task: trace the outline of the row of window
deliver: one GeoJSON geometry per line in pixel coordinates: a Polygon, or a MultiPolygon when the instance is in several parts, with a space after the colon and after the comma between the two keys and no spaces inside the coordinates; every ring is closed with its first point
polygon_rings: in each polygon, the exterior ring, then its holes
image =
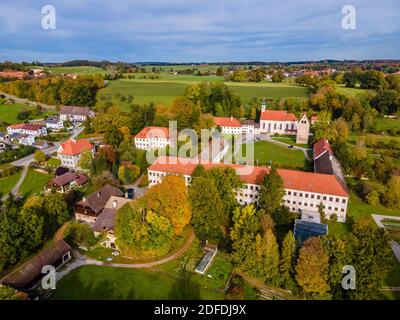
{"type": "MultiPolygon", "coordinates": [[[[306,203],[298,202],[298,206],[311,207],[318,207],[318,205],[313,206],[315,205],[312,203],[306,203]]],[[[294,201],[286,200],[285,203],[289,205],[292,204],[296,205],[296,201],[294,201]]],[[[341,212],[344,212],[344,208],[342,208],[334,207],[333,210],[335,211],[339,211],[339,208],[341,212]]],[[[323,208],[331,211],[332,209],[332,207],[330,206],[323,205],[323,208]]]]}
{"type": "MultiPolygon", "coordinates": [[[[304,197],[307,198],[315,199],[320,200],[321,198],[321,196],[312,194],[304,193],[304,197]]],[[[287,191],[286,193],[289,197],[290,196],[293,194],[293,196],[297,196],[297,193],[299,197],[303,197],[303,193],[301,192],[298,193],[298,192],[287,191]]],[[[340,198],[329,197],[329,200],[331,202],[335,201],[335,202],[339,203],[340,202],[340,198]]],[[[322,196],[322,200],[325,200],[325,202],[328,198],[327,196],[322,196]]],[[[341,202],[344,203],[346,203],[346,199],[343,198],[341,202]]]]}

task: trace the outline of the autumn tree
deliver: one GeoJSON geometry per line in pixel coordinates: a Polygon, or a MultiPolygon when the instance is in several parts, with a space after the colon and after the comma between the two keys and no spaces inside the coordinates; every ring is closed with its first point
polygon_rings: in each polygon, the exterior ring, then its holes
{"type": "Polygon", "coordinates": [[[9,300],[17,300],[18,298],[16,290],[11,287],[4,285],[0,284],[0,301],[9,300]]]}
{"type": "Polygon", "coordinates": [[[224,225],[224,219],[222,215],[223,211],[222,206],[222,202],[219,196],[218,191],[213,179],[201,176],[193,179],[189,189],[189,196],[192,213],[192,221],[197,237],[203,240],[212,239],[220,239],[225,231],[226,225],[224,225]]]}
{"type": "Polygon", "coordinates": [[[300,249],[296,267],[295,266],[296,273],[295,277],[298,285],[303,289],[305,293],[312,294],[324,294],[330,290],[328,282],[328,275],[329,257],[325,252],[320,238],[316,237],[312,237],[305,241],[302,248],[300,249]]]}
{"type": "Polygon", "coordinates": [[[264,209],[267,213],[272,214],[281,206],[282,199],[285,194],[285,191],[283,185],[283,181],[276,168],[273,165],[270,170],[269,174],[265,175],[263,183],[261,186],[259,202],[259,206],[264,209]]]}
{"type": "Polygon", "coordinates": [[[160,215],[167,217],[171,221],[175,234],[180,235],[184,228],[190,221],[191,217],[190,204],[189,204],[187,191],[184,179],[180,176],[170,175],[163,179],[162,183],[156,185],[149,189],[145,196],[147,207],[154,212],[160,215]]]}
{"type": "Polygon", "coordinates": [[[279,248],[277,243],[276,238],[272,230],[268,229],[264,234],[261,244],[261,248],[258,249],[257,255],[262,257],[262,275],[266,282],[273,285],[278,285],[280,277],[279,272],[279,248]]]}
{"type": "Polygon", "coordinates": [[[37,150],[34,154],[34,159],[36,162],[41,163],[46,161],[46,156],[44,152],[40,150],[37,150]]]}
{"type": "Polygon", "coordinates": [[[125,185],[133,183],[138,177],[140,174],[140,169],[138,166],[131,164],[133,165],[121,165],[118,170],[118,177],[121,182],[125,185]]]}
{"type": "Polygon", "coordinates": [[[92,159],[93,161],[93,154],[91,150],[89,149],[83,151],[80,158],[78,162],[78,166],[83,169],[86,170],[90,170],[92,159]]]}
{"type": "Polygon", "coordinates": [[[294,285],[295,285],[294,280],[294,263],[295,253],[296,249],[294,236],[291,230],[285,236],[283,240],[281,250],[280,263],[279,268],[284,286],[289,289],[293,289],[294,285]]]}

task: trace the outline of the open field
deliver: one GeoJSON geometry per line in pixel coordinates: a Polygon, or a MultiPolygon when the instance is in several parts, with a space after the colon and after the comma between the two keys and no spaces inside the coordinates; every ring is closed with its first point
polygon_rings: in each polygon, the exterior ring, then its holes
{"type": "Polygon", "coordinates": [[[349,97],[354,97],[358,95],[359,94],[364,93],[369,90],[357,88],[349,88],[344,86],[340,86],[337,88],[338,92],[342,93],[349,97]]]}
{"type": "Polygon", "coordinates": [[[32,195],[36,193],[40,193],[45,185],[52,177],[52,175],[38,172],[31,169],[29,169],[27,174],[18,192],[26,197],[32,195]]]}
{"type": "Polygon", "coordinates": [[[137,300],[160,299],[223,299],[225,294],[201,288],[200,286],[192,282],[189,276],[182,279],[178,279],[164,272],[150,269],[136,269],[118,268],[99,266],[85,266],[74,270],[58,282],[56,291],[52,299],[57,300],[92,299],[109,300],[114,299],[124,300],[133,299],[137,300]]]}
{"type": "MultiPolygon", "coordinates": [[[[308,164],[303,152],[298,150],[291,149],[265,141],[259,141],[254,143],[254,159],[255,165],[264,165],[268,164],[270,160],[279,167],[283,168],[294,169],[298,169],[303,170],[308,164]]],[[[246,155],[246,145],[243,145],[242,155],[246,155]]]]}
{"type": "Polygon", "coordinates": [[[287,144],[304,148],[311,148],[313,147],[308,144],[297,144],[296,141],[296,136],[287,136],[275,137],[275,136],[271,139],[278,141],[283,142],[287,144]]]}
{"type": "MultiPolygon", "coordinates": [[[[176,97],[183,94],[186,87],[192,84],[200,83],[204,77],[196,77],[200,81],[152,80],[119,79],[115,81],[109,81],[108,86],[98,91],[98,104],[104,103],[100,97],[104,96],[108,98],[116,105],[127,111],[129,103],[120,101],[117,94],[124,95],[132,95],[134,98],[133,103],[143,104],[153,102],[157,104],[169,105],[176,97]]],[[[241,97],[243,104],[254,97],[261,98],[275,98],[286,97],[307,98],[307,88],[281,83],[273,83],[269,82],[255,83],[245,83],[225,82],[231,89],[241,97]]]]}
{"type": "Polygon", "coordinates": [[[3,195],[8,194],[12,189],[15,185],[19,179],[21,172],[18,172],[10,176],[4,178],[0,178],[0,194],[3,195]]]}
{"type": "Polygon", "coordinates": [[[88,66],[75,66],[73,67],[45,67],[45,71],[48,71],[54,74],[70,73],[81,74],[85,75],[86,74],[102,74],[102,75],[106,73],[104,69],[96,67],[88,66]]]}
{"type": "Polygon", "coordinates": [[[387,131],[393,129],[395,129],[400,130],[400,119],[388,118],[387,118],[380,117],[375,119],[373,127],[376,128],[377,131],[387,131]]]}
{"type": "MultiPolygon", "coordinates": [[[[0,102],[0,122],[5,122],[9,124],[12,124],[24,122],[24,121],[34,119],[31,117],[27,118],[29,119],[23,120],[19,120],[17,119],[17,115],[23,110],[34,110],[34,108],[30,106],[26,106],[21,104],[1,104],[0,102]]],[[[41,114],[38,118],[43,117],[46,115],[49,115],[54,114],[54,111],[47,110],[45,113],[41,114]]]]}

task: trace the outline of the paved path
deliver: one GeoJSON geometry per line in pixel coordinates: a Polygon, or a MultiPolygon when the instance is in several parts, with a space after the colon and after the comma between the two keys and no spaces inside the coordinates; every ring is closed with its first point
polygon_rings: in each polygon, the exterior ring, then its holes
{"type": "MultiPolygon", "coordinates": [[[[267,141],[287,148],[292,145],[273,139],[271,138],[273,137],[266,135],[264,135],[264,139],[262,139],[267,141]]],[[[297,146],[292,146],[291,150],[299,150],[303,152],[307,160],[311,160],[310,159],[308,152],[308,151],[312,150],[310,148],[306,148],[297,146]]]]}
{"type": "Polygon", "coordinates": [[[156,261],[145,263],[137,263],[127,264],[107,262],[102,262],[92,258],[87,257],[74,250],[73,254],[75,257],[74,261],[68,264],[59,271],[57,271],[56,278],[57,281],[70,272],[75,269],[82,266],[89,265],[105,266],[123,268],[129,268],[133,269],[142,268],[151,268],[174,260],[183,254],[189,247],[192,243],[195,237],[194,233],[193,231],[188,240],[183,247],[173,254],[165,258],[156,261]]]}

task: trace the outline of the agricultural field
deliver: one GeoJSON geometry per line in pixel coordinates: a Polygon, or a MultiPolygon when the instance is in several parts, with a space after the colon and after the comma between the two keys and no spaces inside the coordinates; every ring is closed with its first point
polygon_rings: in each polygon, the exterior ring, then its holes
{"type": "MultiPolygon", "coordinates": [[[[183,94],[187,86],[203,81],[205,77],[186,76],[181,77],[195,77],[199,81],[159,80],[148,80],[120,79],[114,81],[110,81],[106,87],[98,91],[97,102],[100,106],[104,103],[104,99],[111,100],[115,106],[119,106],[124,110],[129,110],[128,106],[131,104],[126,101],[122,101],[118,98],[122,95],[125,96],[132,95],[134,99],[132,103],[136,103],[141,104],[153,102],[157,104],[169,105],[176,97],[183,94]]],[[[277,98],[284,97],[307,98],[308,94],[306,88],[283,83],[273,83],[269,82],[255,83],[247,83],[225,82],[235,93],[239,95],[244,103],[255,97],[260,98],[277,98]]]]}
{"type": "Polygon", "coordinates": [[[23,195],[26,197],[36,194],[41,192],[46,184],[52,177],[52,175],[39,172],[32,170],[34,169],[29,169],[27,174],[18,192],[18,193],[23,195]]]}
{"type": "Polygon", "coordinates": [[[191,280],[190,276],[186,276],[178,279],[162,271],[154,269],[138,269],[118,268],[99,266],[85,266],[74,270],[63,278],[57,284],[57,288],[55,293],[52,297],[53,300],[85,300],[89,299],[94,300],[143,300],[180,299],[184,300],[197,299],[224,299],[224,293],[222,293],[202,288],[191,280]]]}
{"type": "Polygon", "coordinates": [[[369,90],[357,88],[350,88],[343,86],[339,86],[337,89],[338,92],[342,93],[347,96],[350,97],[354,97],[361,93],[364,93],[368,91],[369,90]]]}
{"type": "Polygon", "coordinates": [[[101,74],[103,75],[107,72],[103,69],[98,67],[86,66],[75,66],[73,67],[44,67],[45,71],[55,74],[72,73],[84,75],[91,74],[101,74]]]}
{"type": "MultiPolygon", "coordinates": [[[[29,117],[28,119],[22,120],[17,119],[18,114],[22,111],[25,110],[34,110],[34,108],[33,107],[20,104],[4,104],[0,103],[0,122],[5,122],[9,124],[12,124],[24,122],[24,121],[33,119],[33,117],[29,117]]],[[[48,110],[47,111],[39,116],[37,117],[44,117],[45,115],[49,115],[54,114],[54,111],[48,110]]]]}
{"type": "MultiPolygon", "coordinates": [[[[292,169],[304,170],[308,166],[308,162],[303,152],[298,150],[291,149],[265,141],[259,141],[254,143],[254,159],[255,165],[267,165],[270,160],[279,167],[283,168],[292,169]]],[[[243,145],[242,155],[246,155],[246,145],[243,145]]]]}

